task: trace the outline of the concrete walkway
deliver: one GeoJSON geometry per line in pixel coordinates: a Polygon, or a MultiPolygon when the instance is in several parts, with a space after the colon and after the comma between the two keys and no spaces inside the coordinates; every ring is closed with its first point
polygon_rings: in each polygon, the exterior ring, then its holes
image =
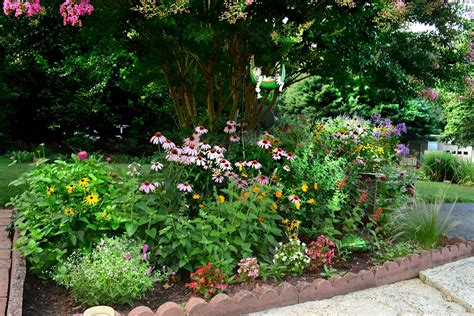
{"type": "Polygon", "coordinates": [[[0,209],[0,315],[5,315],[7,309],[9,282],[10,275],[11,261],[11,241],[8,236],[6,229],[9,224],[11,220],[12,210],[4,210],[0,209]]]}
{"type": "Polygon", "coordinates": [[[251,314],[253,316],[273,315],[277,316],[338,315],[424,315],[474,315],[474,257],[465,259],[421,272],[421,277],[427,284],[418,279],[414,279],[334,297],[326,300],[316,301],[280,308],[273,309],[251,314]]]}

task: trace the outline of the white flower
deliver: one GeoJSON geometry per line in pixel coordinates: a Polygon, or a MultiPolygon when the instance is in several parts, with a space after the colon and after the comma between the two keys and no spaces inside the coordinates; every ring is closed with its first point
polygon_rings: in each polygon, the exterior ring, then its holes
{"type": "Polygon", "coordinates": [[[164,165],[158,162],[153,162],[155,161],[151,162],[151,170],[156,171],[162,170],[163,166],[164,165]]]}

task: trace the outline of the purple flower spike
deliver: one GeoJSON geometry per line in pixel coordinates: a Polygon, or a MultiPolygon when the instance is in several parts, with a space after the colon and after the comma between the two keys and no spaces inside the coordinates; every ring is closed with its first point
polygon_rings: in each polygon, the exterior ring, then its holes
{"type": "Polygon", "coordinates": [[[396,155],[400,156],[404,156],[405,157],[409,155],[409,148],[405,146],[407,145],[401,144],[397,144],[396,147],[397,147],[396,151],[396,155]]]}

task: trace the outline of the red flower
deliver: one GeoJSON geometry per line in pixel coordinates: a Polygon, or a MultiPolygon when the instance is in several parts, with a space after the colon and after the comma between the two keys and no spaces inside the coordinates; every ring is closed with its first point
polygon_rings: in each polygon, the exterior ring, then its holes
{"type": "Polygon", "coordinates": [[[376,211],[375,217],[374,215],[372,218],[376,223],[379,219],[379,218],[383,212],[382,208],[378,208],[376,211]]]}
{"type": "Polygon", "coordinates": [[[339,190],[343,188],[345,184],[347,177],[344,177],[344,178],[341,182],[337,184],[337,187],[339,190]]]}
{"type": "Polygon", "coordinates": [[[266,220],[262,217],[260,217],[259,216],[258,221],[262,223],[263,222],[266,220]]]}

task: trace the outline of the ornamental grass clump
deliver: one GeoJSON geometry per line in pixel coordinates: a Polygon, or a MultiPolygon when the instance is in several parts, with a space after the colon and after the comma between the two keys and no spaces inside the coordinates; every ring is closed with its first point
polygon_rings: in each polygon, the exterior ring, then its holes
{"type": "Polygon", "coordinates": [[[166,270],[154,271],[149,262],[151,253],[149,247],[136,241],[130,241],[124,237],[104,238],[90,254],[74,254],[57,266],[53,273],[53,280],[71,290],[72,296],[76,302],[89,306],[105,304],[109,305],[118,304],[131,304],[153,288],[155,282],[163,282],[169,275],[166,270]]]}

